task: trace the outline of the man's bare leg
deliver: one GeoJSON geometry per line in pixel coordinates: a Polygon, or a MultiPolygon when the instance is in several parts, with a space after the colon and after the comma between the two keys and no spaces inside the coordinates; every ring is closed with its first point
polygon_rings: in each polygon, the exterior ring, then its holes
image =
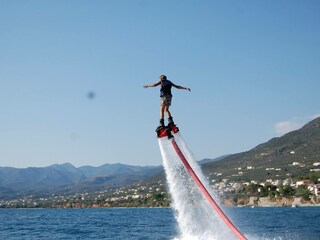
{"type": "Polygon", "coordinates": [[[169,110],[169,106],[164,106],[164,110],[166,113],[168,118],[172,117],[171,116],[171,114],[169,110]]]}
{"type": "Polygon", "coordinates": [[[172,116],[169,110],[169,106],[165,106],[164,111],[166,112],[168,119],[168,126],[170,126],[174,125],[174,123],[172,117],[172,116]]]}
{"type": "Polygon", "coordinates": [[[164,115],[165,107],[166,106],[162,105],[160,107],[160,118],[159,127],[157,128],[164,127],[164,115]]]}

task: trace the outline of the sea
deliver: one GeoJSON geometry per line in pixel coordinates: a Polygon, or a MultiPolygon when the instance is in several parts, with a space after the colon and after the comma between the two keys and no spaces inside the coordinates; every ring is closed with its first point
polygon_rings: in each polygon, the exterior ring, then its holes
{"type": "MultiPolygon", "coordinates": [[[[101,208],[99,209],[0,209],[0,239],[10,240],[23,239],[100,239],[164,240],[187,240],[187,238],[182,237],[175,216],[175,210],[171,208],[101,208]]],[[[300,207],[294,208],[286,207],[272,208],[274,207],[262,208],[233,207],[224,209],[239,230],[249,239],[294,239],[313,240],[320,239],[320,207],[300,207]]]]}

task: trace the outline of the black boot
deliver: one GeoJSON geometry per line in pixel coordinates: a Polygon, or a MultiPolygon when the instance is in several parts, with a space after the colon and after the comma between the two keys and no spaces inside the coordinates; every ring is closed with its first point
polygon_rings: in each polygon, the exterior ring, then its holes
{"type": "Polygon", "coordinates": [[[172,116],[168,118],[168,126],[170,127],[174,126],[174,122],[172,116]]]}
{"type": "Polygon", "coordinates": [[[159,125],[156,130],[156,131],[160,129],[165,127],[164,124],[164,119],[160,119],[159,125]]]}

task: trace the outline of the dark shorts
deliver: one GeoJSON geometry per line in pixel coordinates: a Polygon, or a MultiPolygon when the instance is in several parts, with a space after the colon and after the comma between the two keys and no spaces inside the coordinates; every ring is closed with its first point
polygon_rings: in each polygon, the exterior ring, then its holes
{"type": "Polygon", "coordinates": [[[166,95],[160,98],[160,106],[171,106],[172,96],[168,95],[166,95]]]}

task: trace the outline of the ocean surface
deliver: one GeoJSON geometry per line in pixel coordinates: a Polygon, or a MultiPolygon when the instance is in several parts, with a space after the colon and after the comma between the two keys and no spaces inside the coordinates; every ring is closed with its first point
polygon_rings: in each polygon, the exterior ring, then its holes
{"type": "MultiPolygon", "coordinates": [[[[0,239],[109,239],[155,240],[160,239],[177,240],[186,239],[180,236],[177,222],[176,222],[173,210],[169,208],[114,208],[112,209],[0,209],[0,239]]],[[[231,217],[234,224],[250,239],[294,239],[313,240],[320,239],[320,207],[300,207],[296,208],[227,208],[226,213],[231,217]]]]}

